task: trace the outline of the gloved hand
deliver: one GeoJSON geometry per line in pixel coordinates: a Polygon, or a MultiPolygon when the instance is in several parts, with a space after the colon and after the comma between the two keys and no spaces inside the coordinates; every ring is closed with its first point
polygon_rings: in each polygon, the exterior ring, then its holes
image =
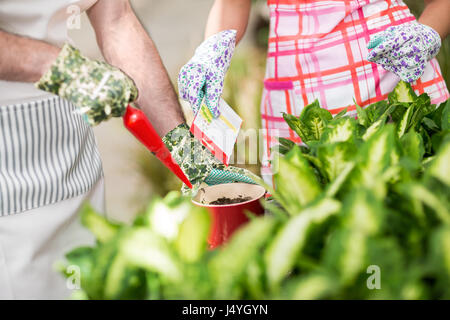
{"type": "Polygon", "coordinates": [[[138,91],[133,81],[124,73],[120,70],[104,62],[91,60],[83,56],[80,51],[68,44],[65,44],[57,58],[50,68],[35,85],[38,88],[55,94],[68,100],[80,108],[80,112],[84,115],[86,121],[91,125],[95,125],[112,117],[121,117],[124,113],[128,104],[136,99],[138,95],[138,91]]]}
{"type": "Polygon", "coordinates": [[[439,34],[432,28],[414,21],[410,23],[389,27],[383,32],[375,36],[368,44],[368,49],[373,49],[368,56],[366,60],[379,64],[385,69],[394,73],[400,77],[403,81],[412,82],[421,77],[428,62],[436,56],[441,46],[441,40],[439,34]]]}
{"type": "Polygon", "coordinates": [[[220,97],[222,93],[225,74],[230,64],[230,61],[235,47],[236,35],[236,30],[227,30],[216,34],[206,39],[196,50],[194,55],[189,62],[181,68],[178,78],[178,85],[180,97],[190,103],[195,115],[200,108],[203,99],[205,96],[205,103],[215,119],[221,114],[218,109],[220,97]]]}
{"type": "MultiPolygon", "coordinates": [[[[200,141],[193,136],[186,124],[181,124],[172,130],[163,137],[163,141],[169,150],[173,158],[179,165],[193,186],[193,192],[195,193],[203,182],[209,185],[237,182],[255,183],[252,177],[255,177],[253,173],[245,169],[230,166],[226,166],[219,161],[200,141]]],[[[183,193],[185,193],[191,190],[183,185],[183,193]]]]}

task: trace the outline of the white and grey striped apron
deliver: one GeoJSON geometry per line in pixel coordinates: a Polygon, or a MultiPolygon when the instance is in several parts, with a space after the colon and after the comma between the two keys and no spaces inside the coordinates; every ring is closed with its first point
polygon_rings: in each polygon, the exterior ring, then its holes
{"type": "Polygon", "coordinates": [[[75,112],[77,107],[55,95],[39,100],[12,105],[0,106],[0,298],[29,298],[33,299],[64,298],[70,295],[63,279],[53,268],[54,263],[62,259],[66,252],[75,246],[93,243],[94,239],[79,223],[78,210],[88,200],[98,210],[104,210],[103,175],[101,162],[92,128],[84,122],[81,116],[75,112]]]}
{"type": "Polygon", "coordinates": [[[76,107],[65,100],[55,96],[44,100],[6,106],[0,106],[0,216],[10,215],[57,202],[85,193],[102,177],[102,167],[92,128],[84,122],[81,116],[75,113],[76,107]]]}

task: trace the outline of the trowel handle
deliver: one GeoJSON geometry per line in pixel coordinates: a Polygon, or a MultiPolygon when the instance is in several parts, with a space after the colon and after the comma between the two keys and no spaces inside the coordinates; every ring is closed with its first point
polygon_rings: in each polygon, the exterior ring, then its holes
{"type": "Polygon", "coordinates": [[[193,187],[179,166],[174,160],[164,143],[145,115],[141,110],[134,108],[129,105],[123,117],[124,124],[127,129],[145,146],[167,167],[175,174],[190,188],[193,187]]]}

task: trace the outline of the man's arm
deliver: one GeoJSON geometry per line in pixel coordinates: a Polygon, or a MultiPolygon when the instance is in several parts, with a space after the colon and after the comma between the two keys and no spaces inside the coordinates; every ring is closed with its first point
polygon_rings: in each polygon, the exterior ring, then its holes
{"type": "Polygon", "coordinates": [[[231,29],[237,30],[236,42],[240,41],[244,35],[248,24],[250,10],[251,8],[251,0],[215,0],[215,1],[210,11],[205,32],[205,38],[224,30],[231,29]]]}
{"type": "Polygon", "coordinates": [[[60,49],[45,42],[15,35],[0,30],[0,79],[12,81],[33,82],[37,81],[45,72],[56,58],[60,49]]]}
{"type": "Polygon", "coordinates": [[[425,0],[425,4],[426,6],[418,21],[423,24],[431,27],[438,32],[441,38],[444,39],[450,34],[450,0],[425,0]]]}
{"type": "Polygon", "coordinates": [[[121,69],[133,79],[139,91],[139,96],[136,103],[145,113],[160,136],[163,136],[178,125],[185,121],[176,95],[167,73],[163,65],[155,45],[138,20],[131,7],[128,0],[99,0],[87,13],[96,34],[98,44],[107,62],[121,69]]]}

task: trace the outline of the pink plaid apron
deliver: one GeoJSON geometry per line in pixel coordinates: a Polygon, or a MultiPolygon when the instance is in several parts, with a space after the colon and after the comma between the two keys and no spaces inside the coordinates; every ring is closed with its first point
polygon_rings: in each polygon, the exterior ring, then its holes
{"type": "MultiPolygon", "coordinates": [[[[299,116],[304,106],[318,99],[321,105],[335,114],[347,107],[349,112],[355,113],[354,99],[362,107],[387,98],[388,94],[400,79],[395,75],[386,71],[381,67],[365,60],[368,52],[366,47],[370,37],[393,25],[397,25],[416,20],[402,0],[268,0],[270,11],[270,25],[269,42],[263,96],[261,105],[262,125],[264,133],[264,154],[262,162],[262,175],[267,182],[272,183],[271,169],[268,161],[270,157],[270,148],[277,144],[276,136],[288,138],[295,142],[300,142],[299,137],[287,126],[282,117],[282,112],[299,116]]],[[[437,62],[434,58],[428,65],[423,76],[413,86],[417,93],[427,92],[432,97],[432,103],[439,103],[448,99],[449,95],[437,62]]]]}

